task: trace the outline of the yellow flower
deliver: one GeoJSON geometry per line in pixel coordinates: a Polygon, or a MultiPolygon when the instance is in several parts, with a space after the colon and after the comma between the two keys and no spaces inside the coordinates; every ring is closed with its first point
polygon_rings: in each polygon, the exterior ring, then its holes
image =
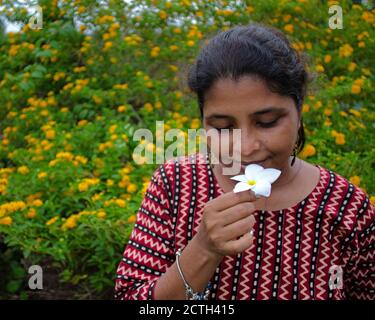
{"type": "Polygon", "coordinates": [[[52,218],[46,222],[46,225],[49,226],[53,224],[57,221],[59,217],[57,216],[56,216],[52,218]]]}
{"type": "Polygon", "coordinates": [[[90,186],[92,186],[99,183],[99,179],[95,178],[91,179],[85,179],[81,182],[78,184],[78,188],[80,192],[83,192],[88,190],[90,186]]]}
{"type": "Polygon", "coordinates": [[[353,84],[351,90],[352,93],[355,94],[359,94],[361,91],[361,87],[359,85],[355,84],[353,84]]]}
{"type": "Polygon", "coordinates": [[[306,158],[312,156],[316,154],[316,151],[315,147],[311,144],[307,144],[303,149],[300,154],[301,158],[305,159],[306,158]]]}
{"type": "Polygon", "coordinates": [[[32,205],[38,207],[43,205],[43,202],[39,199],[35,199],[32,203],[32,205]]]}
{"type": "Polygon", "coordinates": [[[96,105],[97,103],[97,105],[101,104],[103,100],[99,97],[94,95],[92,98],[94,101],[96,105]]]}
{"type": "Polygon", "coordinates": [[[354,176],[350,177],[350,182],[355,185],[358,186],[360,185],[360,177],[358,176],[354,176]]]}
{"type": "Polygon", "coordinates": [[[134,215],[129,216],[129,218],[127,220],[128,223],[134,223],[136,220],[136,215],[132,214],[134,215]]]}
{"type": "Polygon", "coordinates": [[[108,132],[112,134],[115,133],[116,129],[117,129],[117,125],[115,124],[113,125],[111,125],[108,130],[108,132]]]}
{"type": "Polygon", "coordinates": [[[104,211],[100,211],[97,213],[97,217],[103,219],[106,217],[106,212],[104,211]]]}
{"type": "Polygon", "coordinates": [[[162,10],[159,12],[159,17],[163,20],[165,20],[167,17],[168,16],[166,12],[162,10]]]}
{"type": "Polygon", "coordinates": [[[78,156],[75,157],[75,160],[82,164],[86,164],[88,161],[88,159],[86,157],[78,155],[78,156]]]}
{"type": "Polygon", "coordinates": [[[249,13],[255,12],[253,11],[255,10],[253,6],[247,6],[246,8],[246,12],[249,13]]]}
{"type": "Polygon", "coordinates": [[[43,110],[40,112],[41,116],[48,116],[49,114],[48,110],[43,110]]]}
{"type": "Polygon", "coordinates": [[[118,112],[120,112],[121,113],[126,111],[127,107],[123,105],[122,105],[117,108],[118,112]]]}
{"type": "Polygon", "coordinates": [[[339,114],[344,117],[347,117],[348,114],[344,111],[340,111],[339,114]]]}
{"type": "Polygon", "coordinates": [[[371,203],[375,206],[375,196],[371,196],[370,199],[371,203]]]}
{"type": "Polygon", "coordinates": [[[305,104],[303,104],[302,112],[305,113],[309,112],[310,110],[310,109],[309,105],[305,104]]]}
{"type": "Polygon", "coordinates": [[[342,133],[338,133],[335,138],[336,138],[335,140],[336,144],[341,145],[345,144],[345,135],[342,133]]]}
{"type": "Polygon", "coordinates": [[[152,58],[153,57],[157,57],[158,56],[160,51],[160,47],[153,47],[150,54],[152,58]]]}
{"type": "Polygon", "coordinates": [[[18,168],[17,171],[18,172],[24,175],[25,175],[30,172],[29,171],[29,170],[27,166],[22,166],[18,168]]]}
{"type": "Polygon", "coordinates": [[[155,104],[155,108],[158,109],[160,109],[162,106],[161,102],[159,101],[158,100],[155,104]]]}
{"type": "Polygon", "coordinates": [[[324,109],[324,113],[327,117],[328,116],[332,115],[333,110],[328,108],[326,108],[324,109]]]}
{"type": "Polygon", "coordinates": [[[317,110],[321,108],[323,104],[322,103],[321,101],[317,101],[314,106],[315,109],[317,110]]]}
{"type": "Polygon", "coordinates": [[[194,129],[198,129],[200,126],[200,119],[196,118],[194,118],[191,123],[190,128],[194,129]]]}
{"type": "Polygon", "coordinates": [[[320,64],[316,66],[316,71],[320,73],[323,73],[325,71],[324,67],[320,64]]]}
{"type": "Polygon", "coordinates": [[[187,40],[187,45],[191,47],[195,45],[195,42],[193,40],[189,40],[188,42],[187,40]]]}
{"type": "Polygon", "coordinates": [[[45,134],[47,139],[51,140],[55,138],[55,131],[52,129],[48,130],[47,130],[45,134]]]}
{"type": "Polygon", "coordinates": [[[328,119],[326,119],[324,123],[327,127],[331,126],[332,124],[332,122],[328,119]]]}
{"type": "Polygon", "coordinates": [[[137,186],[134,184],[129,184],[127,188],[127,192],[129,193],[133,193],[137,190],[137,186]]]}
{"type": "Polygon", "coordinates": [[[339,48],[339,56],[342,57],[349,57],[353,52],[353,48],[348,44],[347,44],[343,45],[343,46],[339,48]]]}
{"type": "Polygon", "coordinates": [[[126,202],[124,200],[120,199],[116,199],[115,202],[119,207],[124,208],[126,206],[126,202]]]}
{"type": "Polygon", "coordinates": [[[153,111],[153,107],[151,103],[146,103],[144,106],[145,110],[150,113],[153,111]]]}
{"type": "Polygon", "coordinates": [[[112,47],[113,43],[110,41],[106,42],[105,42],[104,46],[103,51],[107,51],[108,50],[112,47]]]}
{"type": "Polygon", "coordinates": [[[0,225],[11,225],[12,223],[13,222],[11,217],[7,216],[8,217],[5,217],[1,219],[0,220],[0,225]]]}
{"type": "Polygon", "coordinates": [[[178,67],[174,65],[169,65],[169,69],[174,72],[176,72],[178,69],[178,67]]]}
{"type": "Polygon", "coordinates": [[[79,218],[80,217],[76,214],[74,214],[67,218],[67,219],[61,227],[62,230],[72,229],[76,227],[77,226],[77,222],[79,218]]]}
{"type": "Polygon", "coordinates": [[[363,86],[364,82],[364,79],[361,78],[359,79],[354,80],[354,84],[361,86],[363,86]]]}
{"type": "Polygon", "coordinates": [[[354,109],[350,109],[349,112],[359,118],[363,116],[362,115],[359,111],[354,109]]]}
{"type": "Polygon", "coordinates": [[[33,208],[31,208],[27,213],[27,218],[34,218],[36,215],[36,210],[33,208]]]}
{"type": "Polygon", "coordinates": [[[143,183],[142,192],[141,190],[142,194],[145,194],[148,188],[149,184],[149,182],[145,182],[143,183]]]}
{"type": "Polygon", "coordinates": [[[349,71],[353,72],[356,68],[357,64],[356,66],[356,63],[352,62],[350,62],[348,68],[349,71]]]}
{"type": "Polygon", "coordinates": [[[62,159],[68,161],[72,161],[74,157],[70,152],[58,152],[56,156],[56,159],[62,159]]]}
{"type": "Polygon", "coordinates": [[[126,83],[124,84],[117,84],[112,87],[115,89],[119,89],[124,90],[128,89],[128,84],[126,83]]]}
{"type": "Polygon", "coordinates": [[[81,14],[85,12],[86,10],[87,9],[83,6],[80,6],[77,10],[78,13],[81,14]]]}
{"type": "Polygon", "coordinates": [[[332,59],[331,55],[325,55],[324,60],[325,63],[329,63],[332,59]]]}
{"type": "Polygon", "coordinates": [[[294,26],[292,24],[288,24],[284,26],[284,30],[289,33],[293,33],[294,31],[294,26]]]}
{"type": "Polygon", "coordinates": [[[79,182],[78,188],[80,192],[83,192],[88,190],[89,186],[89,184],[85,182],[81,182],[80,184],[79,182]]]}

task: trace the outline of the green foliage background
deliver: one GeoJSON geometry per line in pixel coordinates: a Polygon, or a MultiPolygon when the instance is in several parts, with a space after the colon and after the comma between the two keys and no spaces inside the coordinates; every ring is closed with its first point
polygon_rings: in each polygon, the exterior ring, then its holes
{"type": "Polygon", "coordinates": [[[374,152],[374,76],[372,68],[374,61],[374,10],[348,1],[340,1],[344,17],[344,29],[328,29],[329,8],[335,1],[164,1],[66,0],[38,1],[43,10],[43,28],[39,30],[28,27],[30,15],[25,6],[14,1],[0,1],[2,8],[1,17],[23,24],[20,32],[5,34],[3,22],[0,34],[0,270],[0,298],[29,298],[33,295],[26,289],[27,269],[30,264],[41,264],[58,277],[46,290],[51,292],[50,298],[58,297],[61,292],[69,292],[69,298],[108,298],[112,295],[115,271],[134,223],[136,214],[151,175],[157,165],[137,165],[132,158],[132,152],[138,143],[131,138],[137,128],[155,129],[155,120],[165,120],[165,128],[198,128],[200,124],[197,103],[185,86],[187,71],[205,40],[221,30],[254,21],[277,27],[286,33],[297,49],[310,57],[309,70],[318,75],[305,102],[303,115],[308,144],[299,156],[333,170],[360,186],[371,196],[375,195],[374,152]]]}

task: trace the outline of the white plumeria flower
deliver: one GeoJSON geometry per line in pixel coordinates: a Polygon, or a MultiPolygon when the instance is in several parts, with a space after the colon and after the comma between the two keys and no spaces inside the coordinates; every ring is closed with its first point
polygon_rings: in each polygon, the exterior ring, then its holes
{"type": "Polygon", "coordinates": [[[233,191],[235,192],[240,192],[248,190],[252,190],[257,197],[262,196],[269,197],[271,190],[271,184],[279,178],[281,171],[276,169],[270,168],[265,169],[261,166],[256,164],[249,164],[245,169],[245,174],[231,177],[231,179],[238,181],[233,191]]]}

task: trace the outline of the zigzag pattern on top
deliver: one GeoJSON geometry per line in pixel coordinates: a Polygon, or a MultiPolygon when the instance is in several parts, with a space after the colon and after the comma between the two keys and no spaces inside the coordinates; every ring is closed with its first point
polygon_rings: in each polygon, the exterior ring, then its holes
{"type": "MultiPolygon", "coordinates": [[[[278,291],[278,299],[291,299],[293,292],[293,269],[298,270],[297,296],[302,299],[344,299],[348,297],[359,299],[375,299],[374,289],[375,283],[371,276],[375,271],[375,238],[373,225],[375,217],[374,208],[364,192],[339,175],[320,166],[321,179],[319,183],[306,199],[303,206],[284,209],[284,227],[282,231],[280,275],[278,291]],[[343,266],[346,276],[344,289],[329,290],[329,268],[333,265],[343,266]],[[295,239],[297,235],[296,214],[295,209],[301,207],[301,223],[299,259],[294,259],[295,239]],[[314,243],[314,231],[319,228],[319,245],[314,266],[316,277],[310,275],[314,243]],[[317,211],[323,209],[321,225],[316,226],[317,211]],[[313,296],[310,295],[310,278],[314,287],[313,296]],[[295,260],[297,265],[293,266],[295,260]]],[[[160,274],[164,273],[173,262],[176,247],[187,245],[187,230],[191,197],[192,173],[191,165],[180,161],[177,166],[175,160],[170,160],[154,173],[148,189],[150,193],[148,198],[143,200],[137,216],[137,228],[132,229],[131,238],[138,246],[127,246],[118,267],[115,287],[116,299],[141,300],[152,299],[154,286],[160,274]],[[171,258],[166,261],[157,252],[171,258]],[[152,195],[158,198],[157,201],[152,200],[152,195]],[[178,191],[180,196],[175,200],[178,191]]],[[[271,286],[275,270],[275,251],[277,235],[277,212],[267,211],[264,215],[264,231],[261,236],[262,242],[254,241],[253,245],[242,253],[242,263],[239,269],[237,299],[250,299],[256,283],[258,290],[255,299],[271,299],[271,286]],[[256,254],[260,256],[259,273],[256,282],[253,275],[256,254]]],[[[192,230],[194,236],[198,229],[205,205],[212,196],[212,189],[216,197],[221,196],[223,192],[206,163],[203,155],[196,154],[196,165],[197,191],[196,195],[192,230]]],[[[212,296],[216,299],[230,299],[234,293],[235,257],[225,257],[217,269],[217,276],[211,278],[216,292],[212,296]]]]}
{"type": "Polygon", "coordinates": [[[176,248],[183,248],[186,246],[187,238],[187,227],[189,211],[191,186],[188,182],[191,180],[191,165],[177,165],[179,172],[179,189],[178,210],[178,218],[176,228],[176,235],[175,233],[176,241],[176,248]]]}
{"type": "Polygon", "coordinates": [[[265,241],[263,247],[263,262],[261,267],[260,274],[259,294],[261,300],[265,300],[270,299],[271,295],[271,283],[273,268],[273,262],[275,258],[274,254],[276,250],[277,224],[277,215],[267,214],[265,220],[265,241]]]}
{"type": "Polygon", "coordinates": [[[291,292],[290,288],[293,280],[292,266],[294,242],[294,234],[296,223],[296,218],[294,212],[291,210],[287,210],[284,215],[285,234],[283,234],[283,250],[282,269],[281,278],[280,276],[279,299],[285,300],[291,299],[291,292]]]}
{"type": "MultiPolygon", "coordinates": [[[[312,192],[309,197],[309,200],[305,207],[305,211],[303,215],[302,220],[303,231],[301,237],[301,250],[300,248],[301,256],[299,269],[300,271],[300,283],[299,281],[301,291],[299,296],[302,300],[306,300],[311,299],[310,293],[309,282],[311,266],[311,259],[313,243],[313,231],[314,227],[315,219],[317,212],[318,204],[320,204],[321,198],[324,191],[325,183],[320,183],[319,187],[312,192]]],[[[325,172],[321,170],[321,181],[326,178],[325,172]]]]}

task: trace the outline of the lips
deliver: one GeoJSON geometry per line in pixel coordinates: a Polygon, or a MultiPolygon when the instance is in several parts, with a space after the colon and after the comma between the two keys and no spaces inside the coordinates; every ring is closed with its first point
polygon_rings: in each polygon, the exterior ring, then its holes
{"type": "Polygon", "coordinates": [[[248,166],[248,165],[253,164],[263,165],[269,158],[267,158],[265,159],[260,161],[244,162],[237,162],[235,161],[230,164],[224,164],[224,163],[220,161],[223,166],[226,167],[230,167],[234,165],[240,165],[243,170],[248,166]]]}
{"type": "Polygon", "coordinates": [[[248,162],[241,162],[241,167],[244,171],[246,167],[251,164],[255,164],[262,165],[263,167],[264,163],[269,159],[267,158],[265,159],[260,161],[248,162]]]}
{"type": "Polygon", "coordinates": [[[241,162],[242,167],[243,166],[247,166],[251,164],[260,164],[266,161],[268,158],[263,160],[258,161],[248,162],[241,162]]]}

